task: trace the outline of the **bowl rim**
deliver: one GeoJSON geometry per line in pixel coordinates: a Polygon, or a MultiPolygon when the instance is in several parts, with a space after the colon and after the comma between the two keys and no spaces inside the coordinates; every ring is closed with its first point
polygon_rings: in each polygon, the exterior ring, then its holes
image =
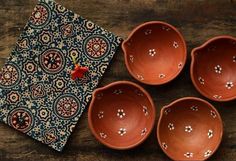
{"type": "Polygon", "coordinates": [[[206,158],[200,161],[204,161],[208,159],[216,152],[220,145],[222,141],[224,128],[223,126],[223,122],[221,116],[216,108],[211,104],[207,101],[203,99],[196,97],[183,97],[176,100],[167,105],[163,106],[160,112],[160,116],[158,120],[157,127],[157,132],[156,130],[157,136],[157,138],[159,145],[164,153],[171,159],[175,161],[179,161],[178,160],[168,154],[165,149],[163,149],[160,138],[160,124],[163,117],[164,111],[166,109],[170,107],[179,102],[189,100],[194,100],[199,101],[206,104],[209,107],[215,111],[218,116],[220,123],[220,127],[221,131],[219,140],[215,148],[213,149],[211,154],[206,158]]]}
{"type": "Polygon", "coordinates": [[[148,138],[152,131],[154,127],[156,115],[156,108],[152,99],[150,95],[144,88],[137,84],[129,81],[116,81],[102,87],[95,89],[93,93],[92,94],[92,98],[91,102],[89,106],[88,113],[88,124],[91,131],[94,136],[99,142],[108,147],[112,149],[119,150],[125,150],[133,148],[139,145],[145,141],[148,138]],[[120,147],[112,145],[102,140],[96,132],[93,125],[92,120],[92,111],[96,97],[97,93],[108,89],[117,85],[128,85],[133,86],[137,88],[144,93],[145,96],[149,101],[151,105],[150,109],[151,107],[153,111],[153,112],[151,116],[152,121],[151,124],[150,129],[146,134],[144,137],[134,144],[127,146],[120,147]]]}
{"type": "Polygon", "coordinates": [[[147,21],[149,22],[145,22],[135,27],[128,36],[122,43],[122,49],[124,54],[125,64],[128,71],[133,78],[142,83],[149,85],[161,85],[166,84],[172,81],[173,80],[180,74],[184,67],[186,63],[187,57],[187,47],[186,42],[182,34],[181,33],[177,28],[166,22],[160,21],[147,21]],[[184,53],[183,51],[184,59],[182,61],[182,68],[178,70],[179,71],[168,80],[164,82],[148,82],[138,79],[136,76],[132,71],[130,67],[128,62],[127,51],[125,45],[131,38],[135,33],[145,26],[150,25],[154,25],[152,24],[156,25],[160,25],[167,26],[175,31],[178,35],[182,41],[183,43],[184,53]]]}
{"type": "Polygon", "coordinates": [[[235,100],[236,98],[236,93],[235,96],[223,99],[217,99],[213,97],[210,96],[201,90],[200,88],[197,84],[196,80],[194,78],[194,73],[193,71],[195,66],[197,51],[202,49],[204,48],[208,45],[215,41],[222,39],[225,39],[232,40],[236,41],[236,38],[232,36],[228,35],[219,35],[221,36],[216,36],[212,38],[209,39],[201,45],[192,49],[191,53],[191,57],[192,61],[191,59],[190,71],[190,75],[192,82],[194,86],[200,94],[209,99],[213,101],[221,102],[225,102],[235,100]]]}

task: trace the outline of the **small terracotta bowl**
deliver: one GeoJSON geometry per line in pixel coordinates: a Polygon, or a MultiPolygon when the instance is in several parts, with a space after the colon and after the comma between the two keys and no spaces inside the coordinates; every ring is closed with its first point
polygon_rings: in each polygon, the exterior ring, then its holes
{"type": "Polygon", "coordinates": [[[208,159],[217,149],[221,141],[223,132],[223,127],[221,117],[215,108],[211,104],[204,100],[198,98],[190,97],[185,97],[175,101],[169,105],[162,108],[159,120],[158,125],[157,131],[158,141],[163,151],[172,159],[177,161],[188,160],[198,160],[200,161],[208,159]]]}
{"type": "Polygon", "coordinates": [[[148,136],[152,131],[155,120],[155,109],[154,104],[150,96],[143,88],[136,84],[131,82],[125,81],[119,81],[110,84],[102,88],[97,89],[94,91],[92,100],[89,109],[88,114],[88,118],[89,126],[95,138],[103,144],[111,148],[120,150],[129,149],[134,147],[142,143],[148,136]]]}
{"type": "Polygon", "coordinates": [[[122,43],[122,47],[125,57],[125,63],[128,70],[131,75],[136,79],[143,83],[151,85],[159,85],[164,84],[174,79],[181,71],[185,65],[187,53],[186,44],[182,35],[176,28],[171,25],[164,22],[156,21],[147,22],[137,27],[132,31],[127,40],[122,43]]]}
{"type": "Polygon", "coordinates": [[[232,100],[236,98],[236,77],[235,73],[236,69],[236,38],[229,36],[220,36],[212,38],[199,47],[192,50],[191,77],[193,83],[196,88],[201,94],[210,99],[216,101],[228,101],[232,100]]]}

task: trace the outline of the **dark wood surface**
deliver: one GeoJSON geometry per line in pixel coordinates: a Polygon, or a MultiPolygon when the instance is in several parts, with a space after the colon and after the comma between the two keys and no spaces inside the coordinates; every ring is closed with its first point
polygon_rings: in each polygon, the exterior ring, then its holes
{"type": "MultiPolygon", "coordinates": [[[[151,94],[155,102],[157,109],[157,120],[162,106],[168,104],[179,97],[190,96],[202,97],[195,89],[191,82],[189,73],[190,59],[190,52],[192,48],[198,46],[210,38],[214,36],[225,34],[236,36],[236,1],[232,0],[132,0],[58,0],[58,2],[84,17],[89,19],[110,31],[125,38],[135,26],[146,21],[155,20],[160,20],[165,21],[177,27],[182,33],[186,40],[188,48],[188,61],[183,71],[178,78],[166,85],[160,86],[149,86],[143,85],[151,94]]],[[[87,111],[85,111],[62,153],[59,153],[36,141],[10,128],[2,123],[0,125],[0,161],[21,160],[34,160],[41,161],[45,160],[56,161],[64,160],[68,161],[72,160],[85,161],[114,161],[125,160],[129,161],[133,160],[138,161],[154,160],[159,161],[169,161],[168,157],[162,152],[157,142],[155,128],[149,138],[141,145],[134,149],[126,151],[117,151],[109,149],[97,142],[90,132],[87,121],[87,111]]],[[[14,46],[15,42],[23,28],[36,3],[36,0],[0,0],[0,65],[1,67],[14,46]]],[[[224,124],[224,133],[222,142],[218,150],[209,160],[216,161],[236,161],[236,101],[232,101],[227,103],[219,103],[210,101],[219,111],[222,117],[224,124]]],[[[120,50],[116,55],[111,65],[100,84],[102,86],[117,80],[130,80],[136,82],[128,73],[124,64],[123,54],[120,50]]]]}

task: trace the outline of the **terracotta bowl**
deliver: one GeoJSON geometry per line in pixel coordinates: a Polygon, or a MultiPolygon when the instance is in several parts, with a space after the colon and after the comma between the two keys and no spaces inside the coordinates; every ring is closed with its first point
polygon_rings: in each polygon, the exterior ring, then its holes
{"type": "Polygon", "coordinates": [[[185,160],[198,160],[200,161],[208,159],[217,149],[221,141],[223,132],[223,127],[221,118],[219,114],[215,108],[211,104],[204,100],[198,98],[190,97],[186,97],[175,101],[169,105],[162,108],[158,124],[157,133],[159,143],[162,149],[171,159],[180,161],[185,160]]]}
{"type": "Polygon", "coordinates": [[[197,90],[203,95],[208,98],[215,101],[228,101],[232,100],[236,98],[236,77],[235,73],[236,69],[236,38],[229,36],[219,36],[209,40],[201,46],[196,48],[192,50],[191,76],[192,81],[197,90]]]}
{"type": "Polygon", "coordinates": [[[135,28],[129,36],[128,39],[123,42],[122,47],[125,56],[125,60],[126,66],[130,74],[136,79],[143,83],[151,85],[160,85],[168,82],[174,79],[181,71],[185,65],[187,52],[186,51],[186,45],[183,37],[177,29],[169,24],[164,22],[156,21],[152,21],[143,24],[135,28]]]}
{"type": "Polygon", "coordinates": [[[111,148],[116,149],[129,149],[138,145],[144,141],[152,131],[155,120],[155,109],[154,104],[150,96],[143,88],[136,84],[131,82],[125,81],[119,81],[110,84],[102,88],[96,89],[93,95],[92,101],[89,108],[88,114],[88,118],[89,126],[92,132],[96,139],[105,145],[111,148]]]}

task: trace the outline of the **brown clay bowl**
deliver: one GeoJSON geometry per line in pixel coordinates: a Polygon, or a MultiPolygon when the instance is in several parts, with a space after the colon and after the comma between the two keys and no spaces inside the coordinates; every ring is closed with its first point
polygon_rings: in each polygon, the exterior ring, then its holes
{"type": "Polygon", "coordinates": [[[102,88],[96,89],[93,96],[89,109],[88,114],[88,118],[89,126],[95,138],[103,144],[113,149],[118,149],[120,150],[129,149],[138,145],[142,143],[148,136],[152,131],[155,120],[155,109],[154,104],[150,96],[143,88],[136,84],[131,82],[125,81],[119,81],[110,84],[102,88]]]}
{"type": "Polygon", "coordinates": [[[180,99],[173,102],[169,105],[162,108],[159,120],[158,125],[157,131],[158,141],[163,151],[172,159],[177,161],[188,160],[194,161],[198,160],[200,161],[208,159],[217,149],[221,141],[223,132],[223,127],[221,117],[215,108],[211,104],[204,100],[198,98],[190,97],[186,97],[180,99]]]}
{"type": "Polygon", "coordinates": [[[164,84],[174,79],[181,71],[185,65],[187,53],[186,44],[182,35],[176,28],[171,25],[164,22],[157,21],[145,22],[147,23],[142,24],[134,29],[129,36],[122,44],[122,48],[124,53],[126,66],[129,72],[134,78],[143,83],[151,85],[159,85],[164,84]]]}
{"type": "Polygon", "coordinates": [[[204,96],[212,100],[217,101],[228,101],[232,100],[236,98],[236,77],[235,73],[236,69],[236,38],[229,36],[219,36],[213,38],[209,40],[199,47],[192,50],[191,74],[191,78],[194,85],[199,92],[204,96]]]}

